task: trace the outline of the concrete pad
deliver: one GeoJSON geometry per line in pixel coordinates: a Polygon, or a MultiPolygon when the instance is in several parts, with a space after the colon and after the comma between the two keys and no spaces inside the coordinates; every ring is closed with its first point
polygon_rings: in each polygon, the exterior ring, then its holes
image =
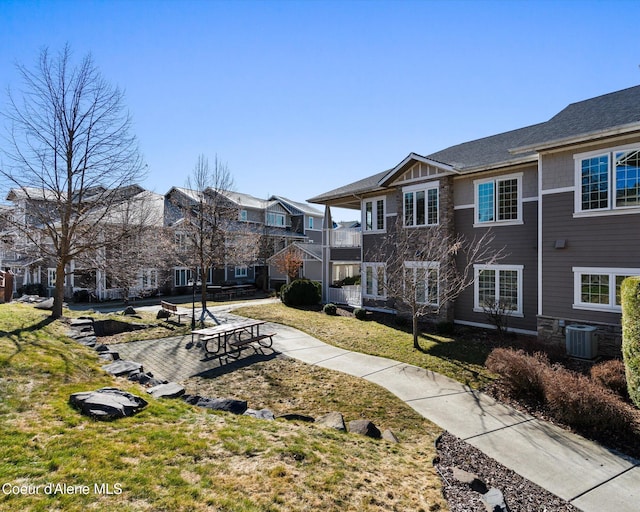
{"type": "MultiPolygon", "coordinates": [[[[546,422],[533,420],[509,428],[468,439],[467,442],[524,477],[568,501],[630,469],[635,464],[612,453],[601,446],[546,422]]],[[[619,510],[607,506],[600,510],[619,510]]]]}
{"type": "Polygon", "coordinates": [[[463,439],[498,430],[532,420],[531,416],[524,414],[504,405],[481,393],[463,392],[423,399],[409,401],[406,403],[419,413],[444,429],[463,439]]]}
{"type": "Polygon", "coordinates": [[[632,469],[581,496],[571,503],[585,512],[601,512],[607,510],[619,512],[637,512],[640,507],[640,468],[638,465],[632,469]]]}
{"type": "Polygon", "coordinates": [[[386,388],[402,400],[414,400],[469,391],[468,387],[445,376],[411,365],[402,363],[392,367],[363,375],[367,380],[382,386],[386,388]]]}
{"type": "Polygon", "coordinates": [[[353,376],[362,377],[366,375],[384,370],[399,365],[400,363],[385,358],[358,353],[345,351],[341,356],[317,362],[317,365],[326,368],[342,372],[353,376]]]}

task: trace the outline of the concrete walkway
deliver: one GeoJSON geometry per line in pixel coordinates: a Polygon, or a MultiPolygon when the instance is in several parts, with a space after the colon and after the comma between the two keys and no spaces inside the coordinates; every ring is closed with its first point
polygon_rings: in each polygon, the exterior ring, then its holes
{"type": "MultiPolygon", "coordinates": [[[[447,377],[418,367],[379,357],[352,352],[328,345],[298,330],[278,324],[271,324],[266,328],[278,334],[274,338],[274,350],[301,361],[366,379],[387,389],[426,418],[470,444],[517,473],[569,502],[585,512],[637,512],[640,508],[640,462],[615,454],[592,442],[504,405],[447,377]]],[[[118,346],[121,357],[138,361],[161,378],[178,381],[214,368],[219,364],[216,360],[202,361],[202,351],[186,348],[187,337],[147,342],[136,342],[118,346]]],[[[216,315],[228,321],[233,305],[222,309],[216,308],[216,315]]]]}

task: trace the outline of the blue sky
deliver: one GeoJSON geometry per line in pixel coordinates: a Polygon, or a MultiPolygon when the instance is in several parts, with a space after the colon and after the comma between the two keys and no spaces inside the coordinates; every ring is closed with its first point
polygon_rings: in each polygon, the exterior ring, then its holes
{"type": "MultiPolygon", "coordinates": [[[[640,84],[640,1],[380,1],[248,1],[20,1],[0,0],[0,106],[7,86],[18,86],[14,62],[33,65],[44,46],[56,52],[68,42],[78,59],[90,52],[106,79],[126,91],[126,100],[149,171],[146,187],[163,194],[173,186],[183,186],[200,153],[228,163],[238,191],[264,198],[274,193],[300,201],[394,166],[411,152],[428,154],[455,144],[544,121],[570,103],[640,84]]],[[[338,219],[356,218],[353,213],[338,212],[338,219]]]]}

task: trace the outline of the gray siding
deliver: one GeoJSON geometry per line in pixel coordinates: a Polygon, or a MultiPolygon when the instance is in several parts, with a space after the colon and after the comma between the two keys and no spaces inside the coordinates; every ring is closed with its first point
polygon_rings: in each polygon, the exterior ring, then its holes
{"type": "Polygon", "coordinates": [[[471,205],[475,203],[474,181],[481,179],[495,177],[512,174],[523,173],[522,186],[522,196],[524,199],[538,197],[537,170],[537,165],[524,166],[512,168],[503,172],[479,173],[461,177],[454,178],[454,204],[456,207],[461,206],[471,205]]]}
{"type": "MultiPolygon", "coordinates": [[[[509,317],[509,327],[513,328],[536,331],[537,322],[537,201],[523,202],[523,225],[507,226],[496,226],[490,230],[494,237],[492,244],[496,251],[504,246],[507,256],[496,264],[509,265],[523,265],[523,317],[509,317]]],[[[474,312],[474,289],[473,284],[461,294],[456,302],[455,309],[455,319],[471,322],[489,324],[487,316],[483,313],[474,312]]],[[[455,211],[455,221],[458,232],[462,234],[469,240],[482,236],[487,228],[473,228],[473,208],[468,208],[455,211]]]]}
{"type": "Polygon", "coordinates": [[[543,230],[542,247],[543,269],[543,315],[587,321],[610,323],[620,323],[620,314],[574,309],[574,276],[571,267],[636,268],[640,268],[640,214],[610,215],[582,218],[573,218],[574,206],[574,193],[568,192],[543,196],[543,230]],[[555,249],[555,240],[565,240],[566,245],[565,249],[555,249]]]}
{"type": "Polygon", "coordinates": [[[361,249],[358,247],[351,248],[330,248],[330,261],[348,261],[359,262],[361,258],[361,249]]]}

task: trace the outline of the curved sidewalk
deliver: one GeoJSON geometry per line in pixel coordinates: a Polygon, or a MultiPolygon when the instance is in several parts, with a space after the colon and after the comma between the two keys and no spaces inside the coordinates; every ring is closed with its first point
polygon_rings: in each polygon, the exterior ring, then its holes
{"type": "Polygon", "coordinates": [[[366,379],[389,390],[423,416],[482,451],[507,467],[586,512],[637,512],[640,508],[640,462],[614,454],[597,444],[502,404],[454,380],[424,369],[384,358],[352,352],[326,344],[298,330],[278,324],[270,324],[277,334],[274,338],[274,349],[283,354],[308,363],[366,379]]]}

